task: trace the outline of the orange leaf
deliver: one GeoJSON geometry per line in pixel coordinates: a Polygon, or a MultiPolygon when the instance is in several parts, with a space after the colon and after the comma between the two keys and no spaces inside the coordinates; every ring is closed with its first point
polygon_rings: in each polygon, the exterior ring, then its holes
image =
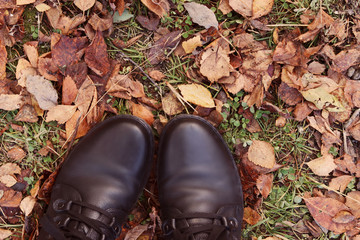
{"type": "Polygon", "coordinates": [[[133,115],[143,119],[144,120],[151,126],[154,121],[154,117],[152,113],[152,112],[142,105],[141,104],[137,104],[133,102],[130,102],[130,109],[133,115]]]}

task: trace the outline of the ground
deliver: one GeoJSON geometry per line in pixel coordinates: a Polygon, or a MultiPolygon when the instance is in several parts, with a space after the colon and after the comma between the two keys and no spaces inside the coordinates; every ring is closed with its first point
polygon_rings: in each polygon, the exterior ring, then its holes
{"type": "MultiPolygon", "coordinates": [[[[359,2],[352,0],[224,0],[220,1],[146,0],[138,1],[122,0],[98,1],[88,0],[62,1],[0,0],[0,138],[1,142],[0,193],[0,239],[35,239],[39,229],[39,220],[46,209],[55,176],[67,154],[92,127],[105,119],[118,114],[132,114],[142,118],[152,126],[156,141],[167,122],[178,114],[195,114],[203,117],[212,123],[224,137],[234,155],[243,184],[245,211],[242,235],[244,239],[360,239],[360,161],[360,10],[359,2]]],[[[160,208],[157,196],[155,166],[146,187],[129,217],[119,239],[162,239],[159,215],[160,208]]]]}

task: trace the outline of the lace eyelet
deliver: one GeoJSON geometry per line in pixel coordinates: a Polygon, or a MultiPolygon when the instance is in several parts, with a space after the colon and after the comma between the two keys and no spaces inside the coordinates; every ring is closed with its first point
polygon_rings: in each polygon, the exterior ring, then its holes
{"type": "Polygon", "coordinates": [[[229,227],[233,229],[238,228],[238,222],[236,218],[232,217],[233,218],[230,218],[228,222],[229,226],[229,227]]]}

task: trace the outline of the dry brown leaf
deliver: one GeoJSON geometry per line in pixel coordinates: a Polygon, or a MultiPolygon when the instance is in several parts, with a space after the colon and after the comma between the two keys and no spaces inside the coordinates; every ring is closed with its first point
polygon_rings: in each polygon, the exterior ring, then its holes
{"type": "Polygon", "coordinates": [[[38,75],[34,75],[36,76],[28,76],[26,79],[26,87],[28,92],[35,96],[36,100],[42,110],[48,110],[53,107],[57,105],[58,95],[51,82],[43,77],[38,75]]]}
{"type": "Polygon", "coordinates": [[[101,18],[96,14],[94,14],[88,21],[88,23],[92,26],[94,30],[99,31],[103,31],[107,30],[111,28],[113,24],[113,19],[110,15],[105,17],[101,18]]]}
{"type": "Polygon", "coordinates": [[[215,107],[215,104],[213,99],[209,90],[201,85],[197,84],[189,84],[187,85],[180,85],[178,86],[185,100],[196,105],[207,108],[211,108],[215,107]]]}
{"type": "Polygon", "coordinates": [[[344,175],[332,179],[329,184],[329,188],[334,191],[344,192],[347,186],[354,178],[353,176],[345,175],[344,175]]]}
{"type": "Polygon", "coordinates": [[[8,175],[19,174],[21,173],[21,169],[17,164],[13,163],[7,163],[3,164],[0,168],[0,176],[8,175]]]}
{"type": "Polygon", "coordinates": [[[307,59],[304,55],[305,47],[299,42],[292,41],[285,38],[277,45],[273,54],[273,61],[284,64],[287,64],[293,66],[306,66],[307,59]]]}
{"type": "Polygon", "coordinates": [[[344,92],[345,98],[351,107],[355,107],[353,106],[360,108],[360,81],[350,80],[347,79],[345,86],[344,92]]]}
{"type": "Polygon", "coordinates": [[[76,85],[74,81],[71,76],[66,76],[63,81],[62,94],[62,104],[66,105],[70,105],[73,101],[74,102],[78,93],[78,90],[76,85]]]}
{"type": "Polygon", "coordinates": [[[272,174],[263,174],[259,176],[256,181],[256,185],[257,187],[264,199],[266,199],[270,193],[272,188],[274,177],[274,175],[272,174]]]}
{"type": "Polygon", "coordinates": [[[354,225],[356,221],[349,223],[337,223],[332,220],[340,211],[348,211],[349,209],[342,203],[334,199],[330,198],[316,197],[310,198],[304,198],[306,205],[314,219],[323,227],[329,230],[334,232],[335,234],[339,234],[351,229],[354,225]]]}
{"type": "Polygon", "coordinates": [[[252,18],[254,19],[258,18],[262,16],[264,16],[271,12],[274,2],[274,0],[253,0],[252,7],[252,18]]]}
{"type": "Polygon", "coordinates": [[[233,45],[241,49],[248,49],[252,51],[254,51],[264,49],[264,47],[260,42],[255,40],[253,35],[248,33],[242,33],[233,37],[233,45]]]}
{"type": "Polygon", "coordinates": [[[35,0],[16,0],[16,5],[18,5],[18,6],[30,4],[35,2],[35,0]]]}
{"type": "Polygon", "coordinates": [[[237,94],[240,90],[244,89],[246,84],[248,81],[248,77],[244,74],[242,74],[236,71],[232,71],[230,75],[231,76],[222,78],[219,81],[219,83],[223,83],[225,87],[229,92],[233,94],[237,94]],[[232,82],[225,82],[223,81],[228,81],[230,80],[232,82]]]}
{"type": "Polygon", "coordinates": [[[358,141],[360,141],[360,121],[358,121],[358,122],[349,128],[348,131],[353,138],[358,141]]]}
{"type": "Polygon", "coordinates": [[[7,189],[4,193],[2,197],[1,199],[0,197],[0,206],[3,207],[12,207],[16,208],[19,207],[20,203],[22,199],[22,193],[20,192],[15,191],[12,189],[7,189]]]}
{"type": "Polygon", "coordinates": [[[0,80],[5,79],[6,75],[6,69],[7,57],[7,53],[6,48],[2,43],[0,39],[0,80]]]}
{"type": "Polygon", "coordinates": [[[253,0],[229,0],[229,4],[232,8],[233,10],[242,15],[245,17],[250,17],[252,14],[252,10],[253,0]]]}
{"type": "Polygon", "coordinates": [[[274,149],[270,143],[262,141],[254,140],[253,141],[248,152],[248,156],[249,160],[257,165],[270,169],[274,167],[276,162],[275,160],[275,156],[274,149]]]}
{"type": "Polygon", "coordinates": [[[92,101],[93,101],[94,96],[96,93],[96,88],[93,82],[90,77],[87,77],[86,79],[81,86],[78,91],[78,94],[75,100],[75,104],[78,108],[83,117],[84,116],[87,114],[92,101]]]}
{"type": "Polygon", "coordinates": [[[136,17],[136,19],[140,24],[142,27],[147,29],[151,31],[156,31],[160,22],[160,21],[159,17],[149,17],[149,18],[145,16],[140,15],[136,17]]]}
{"type": "Polygon", "coordinates": [[[310,72],[314,74],[322,74],[325,70],[326,69],[325,65],[320,63],[316,61],[312,61],[314,62],[311,62],[308,66],[309,73],[310,72]]]}
{"type": "Polygon", "coordinates": [[[44,3],[40,3],[36,5],[35,8],[40,12],[45,12],[51,9],[52,8],[48,5],[44,3]]]}
{"type": "Polygon", "coordinates": [[[220,0],[220,1],[218,9],[225,15],[229,13],[233,10],[229,4],[229,0],[220,0]]]}
{"type": "Polygon", "coordinates": [[[360,57],[359,59],[360,53],[360,49],[350,49],[348,50],[344,50],[337,54],[333,60],[333,62],[332,69],[333,69],[338,72],[342,72],[345,71],[352,66],[353,66],[360,63],[360,57]]]}
{"type": "Polygon", "coordinates": [[[144,120],[150,125],[152,125],[154,121],[154,116],[151,111],[142,105],[141,104],[137,104],[133,102],[130,102],[130,109],[133,115],[143,119],[144,120]]]}
{"type": "Polygon", "coordinates": [[[137,239],[141,239],[141,235],[148,229],[149,225],[150,224],[141,225],[139,224],[126,233],[124,240],[130,240],[137,239]]]}
{"type": "Polygon", "coordinates": [[[57,105],[49,110],[46,117],[46,122],[55,121],[56,121],[60,124],[64,124],[66,122],[73,116],[76,111],[77,106],[67,105],[57,105]]]}
{"type": "Polygon", "coordinates": [[[165,34],[157,40],[155,42],[153,46],[151,47],[149,52],[147,53],[149,62],[153,65],[155,65],[167,59],[165,53],[168,49],[172,49],[176,47],[180,41],[181,39],[181,34],[182,32],[183,31],[180,30],[171,32],[165,34]]]}
{"type": "Polygon", "coordinates": [[[107,52],[107,47],[105,42],[101,31],[97,31],[95,37],[92,42],[89,46],[85,51],[85,61],[90,69],[91,69],[98,75],[103,77],[104,76],[109,73],[110,69],[111,71],[110,63],[107,52]]]}
{"type": "Polygon", "coordinates": [[[0,239],[6,239],[11,236],[12,236],[13,232],[12,234],[12,231],[5,229],[0,229],[0,239]]]}
{"type": "Polygon", "coordinates": [[[151,78],[152,78],[156,81],[160,81],[164,78],[166,77],[161,71],[157,70],[150,70],[152,71],[148,71],[150,72],[148,73],[151,78]]]}
{"type": "Polygon", "coordinates": [[[128,75],[116,75],[108,81],[107,86],[106,84],[106,89],[110,95],[121,98],[127,99],[131,99],[131,97],[140,98],[145,96],[143,85],[138,81],[134,81],[130,79],[128,75]]]}
{"type": "Polygon", "coordinates": [[[66,135],[67,139],[68,139],[72,138],[76,130],[76,137],[74,138],[79,138],[85,135],[90,129],[90,127],[85,119],[83,119],[84,117],[79,110],[75,112],[75,113],[71,118],[71,119],[67,121],[65,125],[66,135]],[[79,124],[78,129],[76,129],[76,127],[79,120],[79,124]]]}
{"type": "Polygon", "coordinates": [[[221,78],[230,75],[230,59],[227,52],[221,47],[219,46],[214,46],[216,47],[211,47],[206,50],[202,55],[200,63],[200,71],[203,76],[207,77],[210,82],[215,82],[221,78]]]}
{"type": "Polygon", "coordinates": [[[334,162],[334,160],[331,154],[327,154],[323,156],[306,163],[309,167],[316,175],[321,176],[329,176],[329,173],[336,169],[336,165],[334,162]]]}
{"type": "Polygon", "coordinates": [[[360,218],[360,191],[351,191],[353,192],[349,192],[346,197],[346,201],[345,205],[350,208],[351,211],[356,218],[360,218]]]}
{"type": "Polygon", "coordinates": [[[31,196],[28,196],[26,197],[22,200],[20,204],[20,208],[23,212],[26,215],[24,216],[29,216],[31,213],[35,205],[36,201],[36,199],[35,198],[31,196]]]}
{"type": "MultiPolygon", "coordinates": [[[[38,60],[38,70],[41,75],[47,79],[53,81],[58,81],[59,71],[58,73],[58,68],[53,61],[52,58],[42,57],[41,56],[38,60]]],[[[37,74],[33,74],[31,75],[35,75],[37,74]]]]}
{"type": "Polygon", "coordinates": [[[27,155],[25,151],[21,148],[17,146],[15,147],[14,147],[7,152],[7,156],[12,160],[15,161],[19,161],[21,160],[27,155]]]}
{"type": "Polygon", "coordinates": [[[2,183],[7,187],[11,187],[17,183],[17,181],[13,176],[9,175],[4,175],[6,176],[1,176],[0,178],[0,182],[2,183]]]}
{"type": "Polygon", "coordinates": [[[153,12],[160,17],[166,16],[165,15],[169,13],[170,7],[169,2],[166,0],[160,0],[156,1],[150,0],[141,0],[141,2],[153,12]]]}
{"type": "Polygon", "coordinates": [[[19,95],[11,94],[0,94],[0,109],[2,109],[8,111],[12,111],[17,109],[20,108],[20,107],[23,102],[23,97],[19,95]]]}
{"type": "Polygon", "coordinates": [[[321,8],[320,10],[316,16],[314,20],[311,24],[308,25],[308,29],[311,30],[320,29],[324,27],[325,26],[330,27],[330,26],[334,21],[334,19],[324,11],[321,8]]]}
{"type": "Polygon", "coordinates": [[[36,69],[31,66],[30,62],[22,58],[20,58],[16,69],[16,77],[18,80],[18,85],[24,87],[26,86],[26,80],[27,76],[37,75],[37,73],[36,69]]]}
{"type": "Polygon", "coordinates": [[[191,53],[198,47],[202,46],[202,43],[200,35],[198,35],[194,37],[187,40],[183,42],[182,41],[182,46],[185,51],[187,54],[191,53]]]}
{"type": "Polygon", "coordinates": [[[27,42],[23,45],[25,54],[26,54],[32,66],[32,67],[37,68],[38,64],[38,59],[39,57],[37,49],[38,43],[37,41],[33,41],[31,42],[27,42]]]}
{"type": "Polygon", "coordinates": [[[89,9],[95,4],[96,0],[74,0],[74,3],[80,10],[85,11],[89,9]]]}
{"type": "Polygon", "coordinates": [[[181,113],[184,109],[184,107],[181,103],[172,92],[168,92],[163,98],[162,96],[162,106],[163,110],[166,114],[171,116],[174,115],[181,113]]]}
{"type": "Polygon", "coordinates": [[[303,99],[303,98],[300,92],[295,88],[293,88],[287,85],[286,83],[282,82],[279,87],[278,90],[278,96],[287,104],[292,105],[296,105],[302,101],[303,99]]]}
{"type": "Polygon", "coordinates": [[[244,208],[244,213],[243,220],[247,222],[247,223],[251,225],[255,225],[257,223],[261,220],[261,216],[257,213],[258,212],[249,207],[245,207],[247,208],[244,208]]]}
{"type": "Polygon", "coordinates": [[[192,20],[195,23],[206,28],[207,29],[211,27],[216,27],[214,28],[218,29],[218,22],[214,12],[204,5],[194,2],[186,2],[188,3],[184,3],[184,6],[192,20]]]}
{"type": "Polygon", "coordinates": [[[38,115],[35,109],[32,105],[26,104],[22,106],[17,114],[14,119],[17,121],[34,123],[38,121],[38,115]]]}

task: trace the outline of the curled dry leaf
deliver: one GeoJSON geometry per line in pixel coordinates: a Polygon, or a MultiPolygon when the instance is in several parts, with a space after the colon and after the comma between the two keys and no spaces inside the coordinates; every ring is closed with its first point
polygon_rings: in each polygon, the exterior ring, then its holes
{"type": "Polygon", "coordinates": [[[27,91],[31,93],[35,98],[41,109],[46,110],[48,110],[53,107],[57,105],[58,95],[51,82],[43,77],[38,75],[34,75],[36,76],[28,76],[26,79],[26,85],[27,91]]]}
{"type": "Polygon", "coordinates": [[[0,80],[4,79],[6,76],[6,69],[7,57],[7,53],[6,48],[2,43],[0,39],[0,80]]]}
{"type": "Polygon", "coordinates": [[[356,219],[349,211],[343,210],[339,212],[331,219],[336,223],[341,223],[345,224],[353,222],[356,219]]]}
{"type": "Polygon", "coordinates": [[[131,97],[140,98],[145,96],[144,88],[142,84],[138,81],[131,80],[128,75],[116,75],[108,81],[107,86],[106,84],[106,89],[110,95],[121,98],[127,99],[131,99],[131,97]]]}
{"type": "Polygon", "coordinates": [[[229,0],[220,0],[220,1],[218,9],[225,15],[229,13],[233,10],[229,4],[229,0]]]}
{"type": "Polygon", "coordinates": [[[66,105],[70,105],[73,101],[74,102],[78,93],[78,90],[76,84],[72,78],[71,76],[66,76],[63,81],[62,92],[62,104],[66,105]]]}
{"type": "Polygon", "coordinates": [[[249,207],[245,207],[247,208],[244,208],[244,213],[243,220],[247,222],[247,223],[251,225],[255,225],[257,223],[261,220],[261,216],[257,213],[258,212],[249,207]]]}
{"type": "Polygon", "coordinates": [[[130,102],[130,109],[133,115],[143,119],[144,120],[150,125],[152,125],[154,121],[154,116],[151,111],[142,105],[141,104],[137,104],[133,102],[130,102]]]}
{"type": "Polygon", "coordinates": [[[24,51],[28,58],[32,66],[32,67],[37,68],[38,64],[38,59],[39,57],[37,49],[38,43],[39,42],[33,41],[31,42],[26,42],[23,47],[24,47],[24,51]]]}
{"type": "Polygon", "coordinates": [[[101,31],[97,31],[94,39],[92,43],[86,48],[85,53],[85,61],[89,67],[91,69],[97,74],[102,77],[107,74],[110,70],[110,62],[108,58],[107,49],[106,43],[105,42],[101,31]]]}
{"type": "Polygon", "coordinates": [[[26,155],[26,152],[21,148],[17,146],[15,147],[14,147],[7,152],[7,155],[11,160],[18,161],[22,160],[26,155]]]}
{"type": "Polygon", "coordinates": [[[112,27],[113,23],[113,19],[110,15],[105,17],[101,18],[96,14],[95,14],[89,19],[88,23],[92,26],[94,30],[100,31],[104,31],[107,30],[112,27]]]}
{"type": "Polygon", "coordinates": [[[211,47],[206,50],[202,55],[200,63],[200,71],[203,76],[207,77],[209,81],[214,82],[218,81],[220,78],[231,75],[230,74],[230,58],[228,55],[227,51],[218,45],[218,46],[211,47]]]}
{"type": "Polygon", "coordinates": [[[272,174],[263,174],[259,176],[256,181],[256,185],[257,187],[264,199],[266,199],[270,193],[272,188],[274,177],[274,175],[272,174]]]}
{"type": "Polygon", "coordinates": [[[95,4],[96,0],[74,0],[74,3],[80,10],[85,11],[89,9],[95,4]]]}
{"type": "Polygon", "coordinates": [[[333,171],[337,167],[331,154],[327,154],[323,156],[306,163],[309,167],[316,175],[321,176],[329,176],[329,173],[333,171]]]}
{"type": "Polygon", "coordinates": [[[172,92],[168,92],[163,98],[162,96],[162,107],[165,113],[171,116],[174,115],[181,113],[184,109],[184,107],[181,103],[172,92]]]}
{"type": "Polygon", "coordinates": [[[34,123],[38,121],[38,115],[35,109],[32,105],[26,104],[22,106],[17,114],[14,119],[17,121],[34,123]]]}
{"type": "Polygon", "coordinates": [[[141,0],[141,2],[153,12],[160,17],[162,17],[169,13],[169,9],[170,11],[170,6],[168,0],[141,0]]]}
{"type": "Polygon", "coordinates": [[[0,109],[2,109],[8,111],[12,111],[17,109],[20,108],[20,107],[23,102],[23,97],[19,95],[11,94],[0,94],[0,109]]]}
{"type": "Polygon", "coordinates": [[[254,19],[258,18],[262,16],[264,16],[271,12],[274,2],[274,0],[253,0],[252,9],[252,18],[254,19]]]}
{"type": "Polygon", "coordinates": [[[334,178],[330,181],[329,187],[330,189],[335,191],[344,192],[347,186],[354,178],[353,176],[346,175],[342,175],[344,176],[341,176],[334,178]]]}
{"type": "Polygon", "coordinates": [[[29,216],[31,213],[33,209],[36,202],[36,200],[35,198],[31,196],[29,196],[25,197],[21,202],[20,205],[20,209],[22,210],[25,215],[25,216],[29,216]]]}
{"type": "Polygon", "coordinates": [[[76,134],[75,139],[79,138],[83,136],[90,130],[90,126],[88,124],[86,120],[79,110],[77,111],[76,111],[74,115],[67,121],[65,125],[66,135],[67,139],[71,139],[75,133],[76,131],[76,134]],[[77,123],[79,122],[78,129],[77,127],[77,123]]]}
{"type": "Polygon", "coordinates": [[[185,100],[196,105],[207,108],[214,108],[215,106],[214,100],[212,98],[210,91],[201,85],[197,84],[189,84],[187,85],[180,85],[178,86],[185,100]]]}
{"type": "Polygon", "coordinates": [[[188,11],[189,15],[195,23],[199,24],[199,25],[204,27],[207,29],[211,27],[215,27],[217,30],[218,26],[218,22],[214,13],[214,12],[204,5],[194,2],[189,2],[184,4],[185,9],[188,11]]]}
{"type": "Polygon", "coordinates": [[[274,167],[276,162],[275,159],[275,154],[274,149],[270,143],[262,141],[254,140],[253,141],[248,152],[248,159],[252,162],[262,167],[270,169],[274,167]]]}
{"type": "Polygon", "coordinates": [[[52,121],[56,121],[60,124],[64,124],[66,122],[73,116],[76,111],[77,106],[67,105],[58,105],[52,108],[51,108],[47,114],[46,119],[45,121],[48,122],[52,121]]]}
{"type": "Polygon", "coordinates": [[[329,230],[334,232],[335,234],[339,234],[347,231],[353,228],[355,221],[347,223],[338,223],[332,220],[340,211],[348,211],[349,209],[342,203],[336,200],[331,198],[315,197],[309,198],[304,198],[306,205],[314,219],[323,227],[329,230]]]}
{"type": "Polygon", "coordinates": [[[90,77],[89,78],[88,76],[79,89],[78,94],[75,101],[75,105],[76,105],[83,116],[85,116],[88,112],[90,106],[96,93],[96,88],[93,82],[90,77]]]}

